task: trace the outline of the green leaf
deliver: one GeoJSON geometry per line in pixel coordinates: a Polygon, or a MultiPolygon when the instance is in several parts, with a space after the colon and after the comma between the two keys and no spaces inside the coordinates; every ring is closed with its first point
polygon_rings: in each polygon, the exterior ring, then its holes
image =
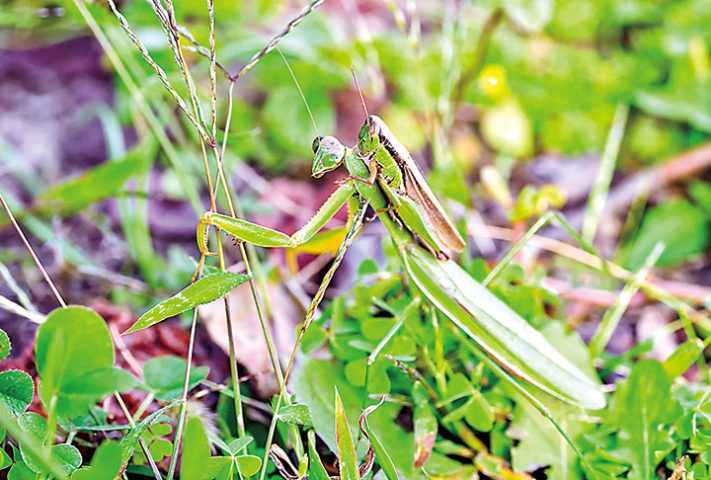
{"type": "Polygon", "coordinates": [[[114,392],[127,392],[136,386],[139,382],[132,374],[125,370],[115,367],[111,367],[90,372],[80,378],[75,379],[67,383],[63,391],[70,395],[88,396],[95,395],[105,395],[114,392]]]}
{"type": "Polygon", "coordinates": [[[235,457],[235,461],[239,467],[240,473],[244,476],[252,476],[258,473],[261,467],[262,462],[261,458],[254,455],[240,455],[235,457]]]}
{"type": "Polygon", "coordinates": [[[25,372],[18,370],[11,370],[0,373],[0,402],[4,403],[10,411],[16,415],[20,415],[27,410],[32,401],[34,393],[34,383],[31,377],[25,372]]]}
{"type": "Polygon", "coordinates": [[[397,470],[388,452],[377,434],[371,428],[368,422],[368,415],[380,406],[379,405],[368,407],[364,413],[363,426],[375,453],[375,460],[382,469],[385,475],[388,480],[400,480],[397,470]]]}
{"type": "Polygon", "coordinates": [[[687,341],[678,346],[674,352],[663,362],[663,368],[671,380],[685,373],[698,359],[702,353],[704,348],[703,343],[700,339],[696,339],[687,341]]]}
{"type": "Polygon", "coordinates": [[[413,397],[415,401],[414,414],[415,449],[414,464],[415,468],[421,468],[430,457],[433,451],[438,431],[438,423],[431,405],[430,400],[424,387],[420,382],[416,382],[413,387],[413,397]]]}
{"type": "Polygon", "coordinates": [[[347,417],[337,388],[335,390],[335,409],[336,431],[336,436],[338,447],[339,472],[341,480],[360,480],[358,465],[355,448],[347,417]]]}
{"type": "Polygon", "coordinates": [[[8,480],[37,480],[37,474],[28,467],[25,463],[20,461],[21,462],[16,462],[10,470],[8,476],[8,480]]]}
{"type": "Polygon", "coordinates": [[[227,451],[233,456],[238,454],[238,452],[242,450],[252,443],[254,439],[250,436],[246,436],[244,437],[238,438],[231,441],[227,446],[227,451]]]}
{"type": "Polygon", "coordinates": [[[18,417],[18,425],[21,430],[29,434],[34,438],[38,440],[44,440],[47,429],[47,423],[46,419],[36,412],[27,412],[18,417]]]}
{"type": "Polygon", "coordinates": [[[104,441],[96,451],[92,459],[90,467],[84,467],[78,470],[72,475],[71,480],[115,480],[121,471],[122,463],[122,452],[120,444],[114,441],[104,441]]]}
{"type": "Polygon", "coordinates": [[[0,329],[0,360],[7,358],[11,351],[11,343],[8,335],[4,330],[0,329]]]}
{"type": "Polygon", "coordinates": [[[123,460],[124,466],[128,461],[132,457],[139,440],[143,435],[148,427],[158,420],[164,412],[175,406],[178,402],[174,401],[160,408],[146,417],[132,429],[129,433],[122,437],[120,443],[123,454],[123,460]]]}
{"type": "Polygon", "coordinates": [[[316,449],[316,445],[315,434],[313,430],[309,430],[308,435],[309,475],[315,480],[330,480],[330,477],[324,467],[317,450],[316,449]]]}
{"type": "Polygon", "coordinates": [[[300,425],[311,427],[313,426],[308,406],[301,404],[294,404],[292,405],[288,405],[280,408],[278,414],[279,420],[289,424],[300,425]]]}
{"type": "Polygon", "coordinates": [[[248,275],[229,272],[217,272],[217,273],[204,277],[180,291],[172,297],[161,302],[140,317],[124,334],[131,333],[154,325],[168,318],[179,314],[196,306],[211,302],[223,296],[249,279],[248,275]]]}
{"type": "MultiPolygon", "coordinates": [[[[143,369],[143,375],[146,386],[151,390],[155,392],[157,398],[164,401],[172,400],[180,396],[182,393],[187,365],[186,359],[171,355],[154,358],[145,363],[143,369]]],[[[193,366],[191,369],[189,383],[189,389],[191,389],[207,378],[209,371],[209,367],[199,367],[193,366]]]]}
{"type": "Polygon", "coordinates": [[[181,479],[188,480],[211,480],[215,478],[224,467],[232,461],[230,457],[211,457],[209,443],[205,429],[199,417],[191,417],[187,420],[183,442],[183,449],[181,461],[181,479]]]}
{"type": "Polygon", "coordinates": [[[692,258],[703,252],[709,241],[709,230],[711,226],[704,212],[699,208],[684,200],[671,200],[650,209],[645,215],[639,230],[635,236],[634,240],[625,246],[621,253],[621,263],[630,270],[636,270],[640,268],[658,242],[664,242],[665,249],[657,263],[658,266],[669,266],[692,258]]]}
{"type": "Polygon", "coordinates": [[[57,413],[62,416],[80,415],[86,412],[87,408],[109,393],[102,388],[107,385],[83,385],[84,394],[74,394],[70,391],[95,372],[105,372],[113,367],[114,351],[110,333],[103,319],[94,311],[82,306],[71,306],[55,310],[49,314],[47,321],[39,327],[35,349],[35,355],[37,367],[41,381],[40,388],[40,397],[47,406],[52,396],[57,395],[57,413]]]}
{"type": "MultiPolygon", "coordinates": [[[[52,445],[51,452],[52,459],[57,463],[59,468],[65,475],[69,476],[81,466],[82,458],[80,453],[77,448],[72,445],[64,444],[52,445]]],[[[32,453],[26,449],[21,447],[22,457],[28,467],[36,473],[47,474],[51,473],[47,468],[43,462],[32,453]]]]}
{"type": "Polygon", "coordinates": [[[156,146],[151,136],[147,136],[147,140],[141,143],[133,149],[122,159],[107,162],[92,169],[77,177],[51,187],[40,195],[36,202],[42,212],[48,215],[54,215],[69,216],[92,204],[117,195],[121,190],[128,179],[142,171],[144,167],[150,165],[149,160],[153,154],[149,151],[156,146]]]}
{"type": "Polygon", "coordinates": [[[655,477],[656,468],[662,458],[664,453],[670,451],[674,444],[669,429],[664,427],[674,422],[680,414],[680,408],[671,391],[672,386],[669,378],[659,362],[643,358],[633,366],[628,379],[617,390],[611,403],[611,410],[606,425],[620,430],[618,450],[621,458],[625,459],[631,466],[628,478],[632,480],[646,480],[655,477]]]}

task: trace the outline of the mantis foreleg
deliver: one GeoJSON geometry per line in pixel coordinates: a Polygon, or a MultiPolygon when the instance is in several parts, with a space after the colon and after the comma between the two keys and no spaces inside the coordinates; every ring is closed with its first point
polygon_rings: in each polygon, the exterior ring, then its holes
{"type": "Polygon", "coordinates": [[[248,221],[212,212],[205,212],[199,220],[196,234],[199,247],[203,255],[214,255],[208,249],[208,229],[212,225],[232,235],[239,241],[253,244],[257,246],[279,248],[293,248],[308,242],[317,232],[323,228],[326,224],[356,192],[351,181],[340,185],[319,209],[315,215],[301,228],[290,236],[282,232],[252,223],[248,221]]]}

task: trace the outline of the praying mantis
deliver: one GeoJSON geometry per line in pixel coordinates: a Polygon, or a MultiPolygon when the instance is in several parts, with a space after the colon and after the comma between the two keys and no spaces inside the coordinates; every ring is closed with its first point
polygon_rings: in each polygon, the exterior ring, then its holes
{"type": "MultiPolygon", "coordinates": [[[[368,115],[359,132],[357,144],[352,149],[333,136],[318,136],[313,143],[312,177],[318,178],[344,165],[349,175],[337,183],[338,187],[304,226],[291,235],[240,219],[212,212],[203,213],[198,223],[197,240],[203,256],[212,255],[208,247],[208,233],[211,225],[231,235],[238,241],[271,248],[296,248],[307,244],[346,203],[362,212],[366,203],[372,207],[394,244],[409,278],[428,301],[472,339],[498,364],[511,375],[571,405],[593,410],[605,407],[605,399],[598,382],[585,374],[552,346],[541,333],[531,326],[507,305],[474,279],[451,258],[465,249],[465,242],[431,190],[410,154],[378,116],[368,115]]],[[[362,222],[362,214],[357,218],[350,216],[351,231],[360,227],[354,221],[362,222]]]]}

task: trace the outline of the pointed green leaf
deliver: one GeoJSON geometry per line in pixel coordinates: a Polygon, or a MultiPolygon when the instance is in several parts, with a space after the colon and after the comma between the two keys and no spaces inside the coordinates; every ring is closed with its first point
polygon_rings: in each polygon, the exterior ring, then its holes
{"type": "Polygon", "coordinates": [[[124,334],[131,333],[154,325],[168,318],[200,305],[211,302],[224,296],[232,290],[250,279],[248,275],[229,272],[217,272],[217,273],[204,277],[193,283],[170,298],[161,302],[140,317],[124,334]]]}
{"type": "Polygon", "coordinates": [[[421,383],[418,382],[413,385],[413,397],[415,401],[414,414],[415,447],[414,462],[415,468],[421,468],[432,454],[437,436],[438,428],[438,423],[431,406],[429,397],[421,383]]]}
{"type": "Polygon", "coordinates": [[[111,161],[97,166],[81,175],[51,187],[41,194],[36,203],[40,208],[41,212],[50,215],[58,215],[67,216],[77,212],[92,204],[117,195],[128,179],[139,173],[150,164],[151,152],[155,145],[151,136],[147,136],[147,140],[139,144],[122,159],[111,161]]]}
{"type": "Polygon", "coordinates": [[[382,469],[388,480],[400,480],[400,477],[394,464],[388,452],[377,434],[370,427],[367,419],[368,415],[378,408],[382,404],[378,404],[366,408],[362,416],[362,427],[366,434],[371,444],[375,454],[375,460],[382,469]]]}
{"type": "Polygon", "coordinates": [[[335,393],[335,407],[336,433],[338,448],[339,470],[341,480],[360,480],[358,465],[355,448],[347,417],[337,387],[335,393]]]}
{"type": "Polygon", "coordinates": [[[330,477],[324,467],[316,448],[315,432],[311,429],[308,433],[308,438],[309,472],[313,479],[314,480],[330,480],[330,477]]]}
{"type": "Polygon", "coordinates": [[[673,379],[683,374],[695,363],[702,353],[704,348],[703,343],[700,339],[696,339],[687,341],[678,346],[674,352],[663,362],[663,367],[669,378],[673,379]]]}
{"type": "Polygon", "coordinates": [[[16,415],[22,414],[29,406],[32,402],[34,391],[34,383],[31,377],[25,372],[18,370],[11,370],[0,373],[0,402],[4,402],[8,409],[16,415]]]}

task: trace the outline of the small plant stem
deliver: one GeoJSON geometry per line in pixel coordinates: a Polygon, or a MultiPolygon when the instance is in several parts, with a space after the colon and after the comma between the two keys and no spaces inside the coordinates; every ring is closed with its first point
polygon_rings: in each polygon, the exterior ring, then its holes
{"type": "Polygon", "coordinates": [[[57,288],[39,259],[35,252],[14,216],[9,206],[6,202],[1,191],[0,194],[0,203],[8,216],[13,226],[25,247],[30,254],[34,262],[40,271],[56,299],[62,307],[66,307],[67,305],[57,288]]]}
{"type": "Polygon", "coordinates": [[[155,392],[149,392],[146,397],[133,415],[134,421],[138,421],[148,408],[155,398],[155,392]]]}
{"type": "Polygon", "coordinates": [[[286,385],[294,364],[296,355],[304,335],[314,318],[316,312],[335,273],[339,267],[348,249],[360,230],[367,206],[367,202],[362,202],[353,216],[350,227],[338,250],[332,263],[323,278],[308,308],[289,358],[282,382],[280,384],[279,392],[268,431],[262,466],[258,480],[264,480],[269,459],[269,455],[278,419],[278,413],[286,397],[286,385]]]}
{"type": "Polygon", "coordinates": [[[600,166],[591,190],[583,222],[582,237],[589,242],[593,242],[604,211],[606,201],[624,133],[629,111],[629,106],[621,103],[617,107],[605,147],[600,162],[600,166]]]}
{"type": "Polygon", "coordinates": [[[120,57],[94,17],[81,0],[73,0],[76,7],[116,71],[118,75],[126,86],[138,108],[144,117],[151,131],[159,143],[169,161],[174,169],[191,205],[196,213],[201,213],[200,199],[184,169],[182,168],[180,159],[176,150],[164,130],[163,126],[154,113],[120,57]]]}
{"type": "Polygon", "coordinates": [[[186,406],[192,360],[193,356],[198,309],[194,307],[191,326],[186,364],[186,370],[184,380],[183,390],[180,401],[180,408],[176,428],[175,436],[167,476],[167,480],[173,479],[177,463],[179,447],[182,441],[185,419],[186,421],[186,406]]]}
{"type": "MultiPolygon", "coordinates": [[[[139,445],[141,448],[144,455],[148,461],[152,471],[156,480],[162,480],[162,477],[148,447],[143,438],[139,438],[139,445]]],[[[136,424],[131,414],[122,398],[117,391],[114,396],[118,404],[125,416],[131,427],[131,428],[135,428],[136,424]]]]}
{"type": "Polygon", "coordinates": [[[601,320],[592,338],[589,343],[589,347],[592,358],[596,358],[601,355],[620,321],[624,313],[627,309],[633,296],[639,289],[641,283],[649,273],[650,269],[655,265],[664,250],[664,245],[659,242],[645,260],[643,267],[629,280],[616,297],[615,305],[606,311],[601,320]]]}

